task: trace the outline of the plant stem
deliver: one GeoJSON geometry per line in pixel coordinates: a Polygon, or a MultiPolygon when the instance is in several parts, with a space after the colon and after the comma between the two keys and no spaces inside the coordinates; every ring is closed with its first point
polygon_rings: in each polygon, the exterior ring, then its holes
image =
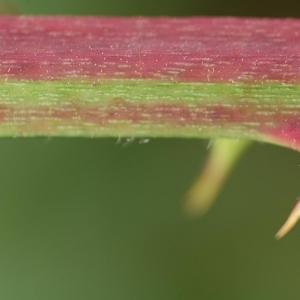
{"type": "Polygon", "coordinates": [[[244,138],[271,142],[300,150],[300,121],[299,117],[300,99],[299,71],[300,65],[300,21],[294,20],[219,18],[108,18],[86,17],[0,17],[1,52],[0,57],[0,136],[109,136],[216,137],[244,138]]]}
{"type": "MultiPolygon", "coordinates": [[[[261,140],[300,150],[300,20],[228,18],[121,18],[75,17],[0,17],[0,136],[77,136],[92,137],[111,136],[227,138],[261,140]]],[[[218,145],[214,147],[203,176],[197,182],[188,195],[186,206],[192,213],[203,213],[209,207],[234,163],[248,144],[244,141],[238,146],[232,141],[221,139],[218,145]]],[[[277,239],[286,234],[299,218],[298,204],[286,223],[277,234],[277,239]]]]}

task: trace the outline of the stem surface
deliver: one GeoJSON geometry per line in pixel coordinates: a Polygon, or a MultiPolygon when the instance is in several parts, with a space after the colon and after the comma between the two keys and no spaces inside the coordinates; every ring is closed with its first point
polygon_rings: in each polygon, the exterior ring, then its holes
{"type": "Polygon", "coordinates": [[[218,137],[245,138],[270,142],[300,150],[300,72],[300,20],[224,18],[113,18],[91,17],[0,17],[0,136],[83,136],[218,137]]]}

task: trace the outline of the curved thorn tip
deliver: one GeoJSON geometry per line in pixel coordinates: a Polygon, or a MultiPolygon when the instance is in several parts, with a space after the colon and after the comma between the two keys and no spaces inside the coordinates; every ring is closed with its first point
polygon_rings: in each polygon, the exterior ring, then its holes
{"type": "Polygon", "coordinates": [[[285,236],[296,224],[299,221],[300,217],[300,199],[298,199],[298,201],[291,213],[286,221],[277,233],[276,232],[275,238],[278,240],[285,236]]]}

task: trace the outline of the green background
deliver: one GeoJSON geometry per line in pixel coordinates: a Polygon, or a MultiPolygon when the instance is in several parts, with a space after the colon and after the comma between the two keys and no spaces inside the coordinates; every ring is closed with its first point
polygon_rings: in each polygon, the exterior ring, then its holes
{"type": "MultiPolygon", "coordinates": [[[[300,157],[298,153],[279,147],[257,143],[252,146],[237,166],[211,211],[203,219],[191,220],[181,210],[182,198],[203,165],[208,152],[206,148],[209,142],[201,140],[151,139],[150,143],[142,145],[138,140],[126,147],[116,143],[116,139],[37,138],[33,139],[0,139],[0,188],[0,299],[63,299],[103,299],[107,300],[178,299],[298,299],[300,294],[299,274],[300,266],[300,230],[299,226],[281,241],[276,242],[273,237],[289,213],[300,193],[300,157]]],[[[156,15],[231,15],[296,17],[297,9],[293,2],[265,1],[186,1],[172,0],[144,2],[135,0],[72,1],[14,0],[21,12],[28,14],[156,15]]]]}

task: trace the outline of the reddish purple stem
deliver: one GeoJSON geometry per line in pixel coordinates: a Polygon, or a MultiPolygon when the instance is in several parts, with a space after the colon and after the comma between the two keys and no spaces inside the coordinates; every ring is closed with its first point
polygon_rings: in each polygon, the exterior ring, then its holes
{"type": "Polygon", "coordinates": [[[258,83],[270,80],[288,83],[300,83],[300,51],[300,20],[219,18],[108,18],[86,17],[0,17],[0,43],[1,47],[0,58],[0,76],[19,79],[48,80],[78,76],[99,77],[104,79],[111,78],[145,78],[169,80],[203,82],[237,82],[258,83]]]}

